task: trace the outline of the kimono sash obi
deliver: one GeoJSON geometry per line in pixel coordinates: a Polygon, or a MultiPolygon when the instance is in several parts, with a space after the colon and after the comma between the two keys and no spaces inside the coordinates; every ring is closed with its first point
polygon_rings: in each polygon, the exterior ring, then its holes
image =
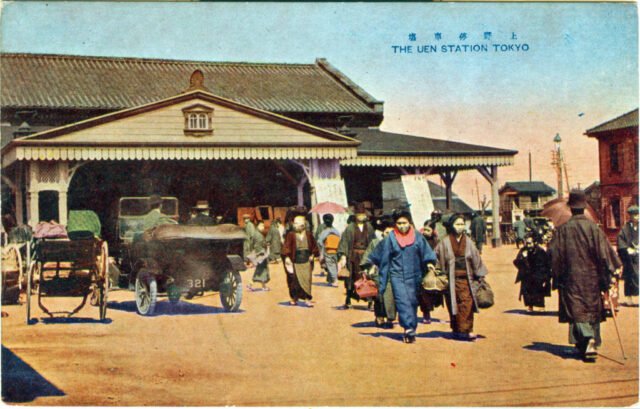
{"type": "Polygon", "coordinates": [[[301,249],[296,251],[294,263],[298,264],[303,263],[308,263],[311,255],[311,253],[309,249],[301,249]]]}

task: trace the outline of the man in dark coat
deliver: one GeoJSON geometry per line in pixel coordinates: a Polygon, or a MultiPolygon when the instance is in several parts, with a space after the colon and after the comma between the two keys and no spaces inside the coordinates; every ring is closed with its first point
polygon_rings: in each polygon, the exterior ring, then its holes
{"type": "Polygon", "coordinates": [[[608,292],[611,285],[612,276],[622,264],[611,247],[603,231],[594,223],[586,218],[583,211],[586,207],[586,196],[582,190],[571,190],[568,203],[573,216],[566,224],[559,226],[548,248],[552,259],[553,285],[559,291],[559,322],[569,324],[569,342],[573,343],[586,361],[594,361],[597,356],[597,347],[601,345],[600,330],[600,322],[605,320],[606,316],[601,293],[608,292]]]}
{"type": "Polygon", "coordinates": [[[199,200],[196,204],[192,209],[197,214],[192,218],[185,224],[189,225],[210,226],[216,224],[214,219],[209,215],[210,208],[208,202],[205,200],[199,200]]]}
{"type": "Polygon", "coordinates": [[[545,302],[544,298],[550,296],[551,284],[551,261],[545,249],[540,246],[539,242],[542,238],[536,238],[533,234],[529,234],[525,241],[525,246],[519,251],[517,256],[513,263],[518,269],[516,283],[521,282],[520,297],[524,298],[524,303],[529,312],[533,312],[535,308],[545,311],[545,302]]]}
{"type": "Polygon", "coordinates": [[[623,263],[623,270],[625,301],[625,305],[634,306],[638,306],[638,300],[637,298],[639,293],[638,282],[639,273],[638,272],[639,263],[638,250],[638,222],[639,218],[638,211],[638,206],[633,205],[628,208],[628,212],[630,219],[622,228],[617,238],[618,253],[623,263]]]}
{"type": "Polygon", "coordinates": [[[375,230],[367,220],[367,216],[365,208],[363,204],[358,204],[355,208],[355,222],[348,225],[343,233],[342,233],[338,249],[338,271],[345,265],[350,273],[350,277],[345,280],[346,297],[343,309],[349,309],[351,305],[351,298],[359,300],[354,288],[354,282],[359,278],[360,266],[364,254],[371,241],[375,238],[375,230]]]}
{"type": "Polygon", "coordinates": [[[470,225],[471,237],[475,244],[477,249],[480,254],[482,253],[482,247],[485,242],[486,244],[486,222],[482,216],[474,212],[472,215],[472,220],[470,225]]]}
{"type": "Polygon", "coordinates": [[[520,216],[516,216],[516,220],[513,224],[513,229],[515,236],[515,240],[516,248],[520,248],[521,247],[519,246],[524,244],[524,240],[526,236],[526,226],[524,222],[520,218],[520,216]]]}
{"type": "Polygon", "coordinates": [[[269,257],[269,245],[267,240],[264,221],[261,220],[257,222],[256,227],[251,233],[250,242],[250,254],[245,254],[250,260],[255,267],[254,274],[252,278],[252,283],[248,285],[248,290],[255,291],[258,287],[254,287],[253,283],[260,284],[263,291],[269,291],[267,284],[270,280],[270,275],[268,263],[269,257]]]}
{"type": "Polygon", "coordinates": [[[272,222],[268,231],[266,239],[269,245],[270,251],[269,257],[269,261],[273,263],[277,263],[281,256],[281,250],[283,242],[283,237],[281,233],[280,228],[281,223],[279,218],[277,218],[272,222]]]}

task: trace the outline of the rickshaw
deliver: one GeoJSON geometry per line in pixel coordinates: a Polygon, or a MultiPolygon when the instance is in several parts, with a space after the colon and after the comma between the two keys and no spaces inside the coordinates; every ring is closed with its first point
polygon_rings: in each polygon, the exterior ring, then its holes
{"type": "Polygon", "coordinates": [[[22,289],[22,283],[24,274],[23,271],[25,263],[22,254],[21,247],[26,247],[26,244],[17,244],[13,243],[2,247],[2,275],[1,300],[1,304],[18,304],[20,293],[22,289]]]}
{"type": "MultiPolygon", "coordinates": [[[[130,287],[134,289],[137,312],[141,315],[150,316],[154,314],[159,296],[166,296],[171,303],[176,304],[183,296],[188,299],[201,295],[206,291],[219,291],[222,305],[227,312],[239,311],[242,299],[242,281],[240,272],[246,269],[243,256],[243,243],[246,237],[243,229],[236,225],[226,224],[211,226],[164,224],[142,232],[139,221],[142,217],[140,212],[132,212],[127,210],[138,206],[131,203],[132,197],[121,200],[118,226],[121,245],[120,268],[130,287]]],[[[177,198],[163,198],[162,213],[166,215],[177,214],[177,198]],[[169,202],[169,206],[165,209],[165,202],[169,202]]]]}
{"type": "Polygon", "coordinates": [[[106,321],[107,307],[108,283],[107,271],[108,261],[108,249],[107,242],[96,238],[92,232],[77,232],[70,238],[35,238],[33,244],[33,260],[26,278],[26,292],[27,324],[31,324],[32,312],[32,296],[36,295],[39,308],[51,318],[61,315],[72,316],[82,309],[90,296],[90,304],[99,307],[99,321],[106,321]],[[43,304],[43,299],[49,297],[81,297],[81,303],[70,311],[51,311],[43,304]]]}
{"type": "Polygon", "coordinates": [[[20,300],[20,294],[25,291],[26,283],[26,276],[27,269],[30,263],[30,245],[32,233],[30,227],[22,225],[11,230],[10,234],[2,233],[2,261],[1,265],[2,277],[1,295],[0,299],[2,304],[18,304],[20,300]]]}

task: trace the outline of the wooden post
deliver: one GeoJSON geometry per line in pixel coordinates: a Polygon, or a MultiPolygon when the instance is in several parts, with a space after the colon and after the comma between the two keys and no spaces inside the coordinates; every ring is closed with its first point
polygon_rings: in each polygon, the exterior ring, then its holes
{"type": "Polygon", "coordinates": [[[493,228],[492,245],[493,247],[497,247],[501,246],[500,216],[500,202],[498,188],[499,190],[498,181],[498,167],[494,165],[489,168],[480,166],[476,168],[485,179],[491,184],[492,192],[492,224],[493,228]]]}
{"type": "Polygon", "coordinates": [[[491,184],[492,192],[492,208],[493,230],[492,246],[497,247],[501,246],[500,214],[499,210],[500,204],[498,187],[498,168],[495,164],[490,168],[492,169],[493,183],[491,184]]]}
{"type": "Polygon", "coordinates": [[[67,208],[67,190],[62,191],[62,190],[58,192],[58,222],[61,224],[66,226],[67,222],[68,209],[67,208]]]}
{"type": "Polygon", "coordinates": [[[304,197],[303,190],[304,186],[308,180],[306,176],[303,176],[297,185],[297,205],[299,206],[303,206],[304,204],[304,197]]]}
{"type": "Polygon", "coordinates": [[[16,222],[20,225],[25,223],[24,212],[24,198],[23,194],[24,168],[19,162],[17,165],[16,178],[16,182],[17,186],[15,194],[15,212],[16,222]]]}
{"type": "Polygon", "coordinates": [[[445,171],[440,172],[440,176],[444,183],[446,188],[446,206],[447,210],[452,210],[452,186],[457,175],[458,170],[450,171],[445,170],[445,171]]]}
{"type": "Polygon", "coordinates": [[[33,228],[36,226],[39,221],[39,203],[38,174],[38,163],[34,161],[29,163],[28,170],[28,212],[27,216],[28,220],[28,224],[33,228]]]}

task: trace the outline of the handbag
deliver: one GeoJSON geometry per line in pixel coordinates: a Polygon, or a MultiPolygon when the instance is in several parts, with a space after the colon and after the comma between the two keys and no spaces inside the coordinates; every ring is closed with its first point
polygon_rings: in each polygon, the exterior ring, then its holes
{"type": "Polygon", "coordinates": [[[435,269],[428,269],[422,281],[422,286],[425,291],[432,292],[445,292],[449,285],[448,278],[447,274],[439,268],[436,267],[435,269]]]}
{"type": "Polygon", "coordinates": [[[360,299],[372,298],[378,296],[378,289],[375,282],[367,277],[365,274],[362,274],[360,278],[354,282],[354,287],[357,294],[360,299]]]}
{"type": "Polygon", "coordinates": [[[490,286],[486,280],[482,278],[478,280],[473,280],[471,284],[473,291],[475,294],[478,308],[484,309],[492,307],[494,304],[494,294],[490,286]]]}
{"type": "Polygon", "coordinates": [[[338,275],[337,276],[339,280],[343,280],[347,279],[351,277],[351,273],[350,272],[346,266],[344,266],[338,271],[338,275]]]}

